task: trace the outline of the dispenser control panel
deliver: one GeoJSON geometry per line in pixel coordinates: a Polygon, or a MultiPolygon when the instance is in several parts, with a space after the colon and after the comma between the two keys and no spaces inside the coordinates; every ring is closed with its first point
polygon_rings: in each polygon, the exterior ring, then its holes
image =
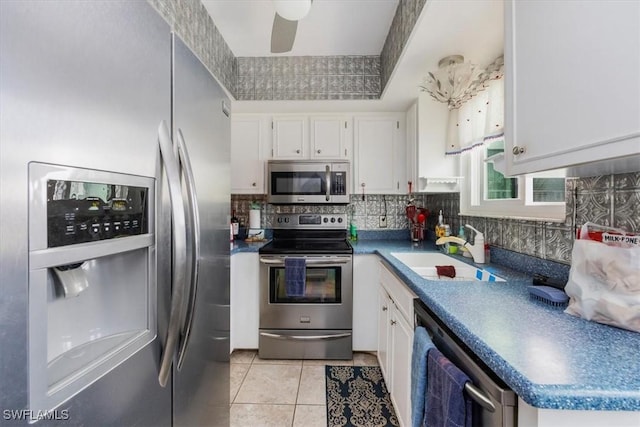
{"type": "Polygon", "coordinates": [[[48,248],[148,233],[148,189],[144,187],[139,187],[98,183],[60,180],[47,180],[47,242],[48,248]]]}

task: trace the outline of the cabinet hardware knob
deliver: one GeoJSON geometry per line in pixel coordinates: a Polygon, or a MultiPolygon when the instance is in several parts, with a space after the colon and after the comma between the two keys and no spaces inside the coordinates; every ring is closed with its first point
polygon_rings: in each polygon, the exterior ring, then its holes
{"type": "Polygon", "coordinates": [[[257,183],[256,185],[256,182],[253,182],[252,185],[254,187],[256,187],[257,183]]]}
{"type": "Polygon", "coordinates": [[[320,154],[321,152],[321,151],[319,148],[317,151],[317,154],[320,154]]]}
{"type": "Polygon", "coordinates": [[[365,187],[365,183],[361,183],[361,187],[365,187]]]}
{"type": "Polygon", "coordinates": [[[387,311],[388,310],[387,306],[383,306],[382,309],[382,311],[387,311]]]}
{"type": "Polygon", "coordinates": [[[512,153],[515,155],[517,155],[525,153],[526,149],[525,147],[515,146],[514,146],[512,150],[512,153]]]}
{"type": "Polygon", "coordinates": [[[297,152],[295,153],[300,154],[300,150],[299,149],[295,151],[297,152]]]}
{"type": "Polygon", "coordinates": [[[390,323],[393,327],[397,322],[395,320],[391,320],[390,323]]]}

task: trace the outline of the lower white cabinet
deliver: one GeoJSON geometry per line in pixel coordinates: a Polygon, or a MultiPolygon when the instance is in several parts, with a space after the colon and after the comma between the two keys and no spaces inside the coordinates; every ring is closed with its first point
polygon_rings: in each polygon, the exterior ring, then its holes
{"type": "Polygon", "coordinates": [[[231,352],[235,349],[257,349],[259,336],[259,266],[258,253],[238,253],[231,256],[230,267],[230,281],[231,343],[231,352]]]}
{"type": "Polygon", "coordinates": [[[377,305],[377,289],[379,273],[378,269],[379,259],[378,255],[363,254],[353,256],[353,351],[373,352],[377,350],[378,341],[377,332],[377,328],[372,327],[376,324],[377,318],[377,311],[371,309],[377,305]]]}
{"type": "Polygon", "coordinates": [[[413,338],[413,301],[417,296],[410,290],[384,265],[380,263],[380,285],[378,291],[378,359],[401,426],[409,426],[411,422],[411,358],[413,338]]]}

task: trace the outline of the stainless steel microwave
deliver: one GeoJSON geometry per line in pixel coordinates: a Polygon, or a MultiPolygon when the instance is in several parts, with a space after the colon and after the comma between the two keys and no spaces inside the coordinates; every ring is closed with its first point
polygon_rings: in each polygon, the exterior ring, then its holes
{"type": "Polygon", "coordinates": [[[268,164],[267,183],[268,187],[267,202],[274,204],[349,204],[350,165],[348,161],[285,160],[270,160],[268,164]]]}

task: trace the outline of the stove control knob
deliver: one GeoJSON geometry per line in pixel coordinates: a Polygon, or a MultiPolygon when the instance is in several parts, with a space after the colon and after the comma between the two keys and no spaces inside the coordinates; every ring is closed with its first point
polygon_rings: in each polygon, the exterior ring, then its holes
{"type": "Polygon", "coordinates": [[[328,218],[326,217],[324,217],[323,220],[324,223],[327,223],[328,222],[328,218]]]}
{"type": "Polygon", "coordinates": [[[344,218],[340,217],[337,219],[338,223],[342,223],[343,221],[343,219],[344,218]]]}
{"type": "Polygon", "coordinates": [[[290,219],[287,217],[285,217],[284,220],[285,223],[289,223],[290,219]]]}
{"type": "Polygon", "coordinates": [[[334,217],[332,217],[331,220],[332,223],[335,223],[336,222],[336,218],[334,217]]]}
{"type": "Polygon", "coordinates": [[[282,222],[282,218],[280,217],[278,217],[277,220],[278,223],[281,223],[282,222]]]}

